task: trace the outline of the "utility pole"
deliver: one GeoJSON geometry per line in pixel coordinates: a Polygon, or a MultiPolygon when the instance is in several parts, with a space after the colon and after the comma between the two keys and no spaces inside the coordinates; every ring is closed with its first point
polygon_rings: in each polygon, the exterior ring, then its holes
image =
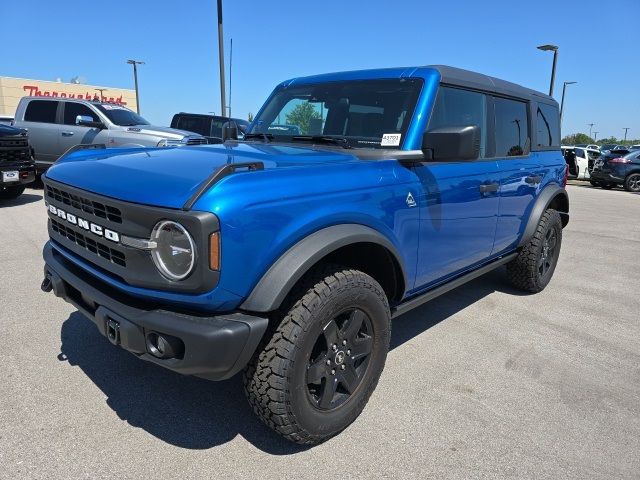
{"type": "Polygon", "coordinates": [[[231,116],[231,108],[232,86],[232,67],[233,45],[233,40],[231,37],[230,44],[230,55],[229,76],[229,104],[228,108],[229,114],[229,119],[231,116]]]}
{"type": "Polygon", "coordinates": [[[623,128],[625,131],[624,138],[624,142],[626,142],[627,138],[627,131],[631,128],[629,127],[623,127],[623,128]]]}
{"type": "Polygon", "coordinates": [[[597,136],[599,132],[595,131],[597,132],[594,132],[594,144],[597,140],[597,136]]]}
{"type": "Polygon", "coordinates": [[[222,0],[217,0],[218,28],[218,38],[219,60],[220,82],[221,104],[221,108],[222,116],[225,116],[227,112],[225,102],[226,97],[225,90],[224,56],[223,31],[222,2],[222,0]]]}
{"type": "Polygon", "coordinates": [[[550,85],[549,92],[549,96],[553,96],[553,92],[555,79],[555,75],[557,60],[558,50],[558,46],[554,45],[547,44],[536,47],[540,50],[545,51],[552,51],[554,52],[552,69],[550,85]]]}
{"type": "Polygon", "coordinates": [[[591,124],[586,124],[590,126],[589,135],[590,138],[592,138],[592,128],[595,124],[593,123],[589,123],[591,124]]]}
{"type": "Polygon", "coordinates": [[[136,112],[140,115],[139,98],[138,82],[137,73],[137,65],[140,64],[145,64],[145,62],[130,59],[126,61],[128,65],[129,64],[133,65],[134,79],[135,88],[136,96],[136,112]]]}
{"type": "Polygon", "coordinates": [[[100,92],[100,101],[104,101],[104,97],[103,92],[107,90],[106,88],[95,88],[95,90],[100,92]]]}

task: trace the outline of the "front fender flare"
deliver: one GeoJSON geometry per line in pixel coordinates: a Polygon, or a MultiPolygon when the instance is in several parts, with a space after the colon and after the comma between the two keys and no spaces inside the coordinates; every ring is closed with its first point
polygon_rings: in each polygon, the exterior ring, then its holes
{"type": "Polygon", "coordinates": [[[379,232],[369,227],[358,224],[341,224],[319,230],[301,240],[280,256],[262,277],[240,308],[246,311],[257,312],[268,312],[277,309],[298,280],[314,265],[328,254],[340,248],[351,244],[364,242],[377,244],[387,249],[394,257],[401,270],[405,285],[407,285],[407,279],[401,255],[391,241],[379,232]]]}
{"type": "Polygon", "coordinates": [[[544,213],[554,201],[564,207],[558,210],[562,218],[563,229],[568,224],[569,218],[569,198],[566,189],[555,183],[546,186],[538,196],[529,216],[524,232],[520,241],[518,247],[524,246],[533,236],[541,218],[544,213]]]}

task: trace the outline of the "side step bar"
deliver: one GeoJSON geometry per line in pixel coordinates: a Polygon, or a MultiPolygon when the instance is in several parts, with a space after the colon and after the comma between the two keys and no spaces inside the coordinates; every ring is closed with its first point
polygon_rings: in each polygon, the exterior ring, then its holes
{"type": "Polygon", "coordinates": [[[475,270],[449,281],[444,284],[434,288],[416,297],[413,297],[393,308],[391,313],[393,318],[403,314],[431,300],[448,292],[453,289],[458,287],[493,270],[498,267],[507,263],[517,257],[518,252],[516,252],[500,258],[475,270]]]}
{"type": "Polygon", "coordinates": [[[201,184],[193,195],[184,205],[182,209],[188,212],[204,193],[212,186],[223,178],[239,170],[242,171],[252,171],[263,170],[264,166],[263,162],[258,161],[256,162],[234,163],[228,163],[220,167],[216,170],[201,184]]]}

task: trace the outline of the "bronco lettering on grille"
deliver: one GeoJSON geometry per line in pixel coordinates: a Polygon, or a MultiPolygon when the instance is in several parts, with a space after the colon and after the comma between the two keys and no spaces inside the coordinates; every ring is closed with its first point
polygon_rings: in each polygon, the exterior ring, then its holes
{"type": "Polygon", "coordinates": [[[48,204],[47,207],[50,213],[63,220],[65,220],[69,223],[92,233],[97,236],[106,238],[106,239],[116,243],[120,243],[120,235],[116,232],[94,223],[74,215],[52,205],[48,204]]]}

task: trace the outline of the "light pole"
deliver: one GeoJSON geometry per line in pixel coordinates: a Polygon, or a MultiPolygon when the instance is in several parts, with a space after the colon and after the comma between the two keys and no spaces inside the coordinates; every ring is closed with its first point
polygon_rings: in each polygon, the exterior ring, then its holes
{"type": "Polygon", "coordinates": [[[222,116],[226,115],[225,94],[225,84],[224,61],[223,29],[222,8],[222,0],[217,0],[218,28],[218,38],[219,60],[220,82],[221,104],[221,108],[222,116]]]}
{"type": "Polygon", "coordinates": [[[631,127],[623,127],[623,128],[625,131],[624,137],[624,141],[626,144],[627,137],[627,133],[630,128],[631,127]]]}
{"type": "Polygon", "coordinates": [[[597,136],[599,132],[595,131],[597,132],[594,132],[594,144],[597,140],[597,136]]]}
{"type": "Polygon", "coordinates": [[[589,123],[591,124],[586,124],[590,126],[589,135],[590,139],[591,138],[592,132],[592,128],[595,124],[593,123],[589,123]]]}
{"type": "Polygon", "coordinates": [[[126,61],[128,65],[129,64],[133,65],[134,79],[135,86],[136,100],[136,112],[140,115],[139,98],[138,84],[137,71],[137,65],[145,64],[145,62],[130,59],[126,61]]]}
{"type": "Polygon", "coordinates": [[[571,84],[575,84],[578,82],[574,81],[566,81],[564,82],[563,83],[563,89],[561,101],[560,112],[560,118],[562,121],[563,110],[564,100],[565,96],[566,86],[571,84]]]}
{"type": "Polygon", "coordinates": [[[95,88],[95,90],[100,92],[100,100],[103,101],[104,101],[104,97],[103,92],[107,90],[106,88],[95,88]]]}
{"type": "Polygon", "coordinates": [[[553,92],[555,77],[555,73],[557,61],[558,50],[558,46],[547,44],[536,47],[540,50],[545,51],[552,51],[554,52],[552,69],[550,85],[549,92],[549,96],[553,96],[553,92]]]}

